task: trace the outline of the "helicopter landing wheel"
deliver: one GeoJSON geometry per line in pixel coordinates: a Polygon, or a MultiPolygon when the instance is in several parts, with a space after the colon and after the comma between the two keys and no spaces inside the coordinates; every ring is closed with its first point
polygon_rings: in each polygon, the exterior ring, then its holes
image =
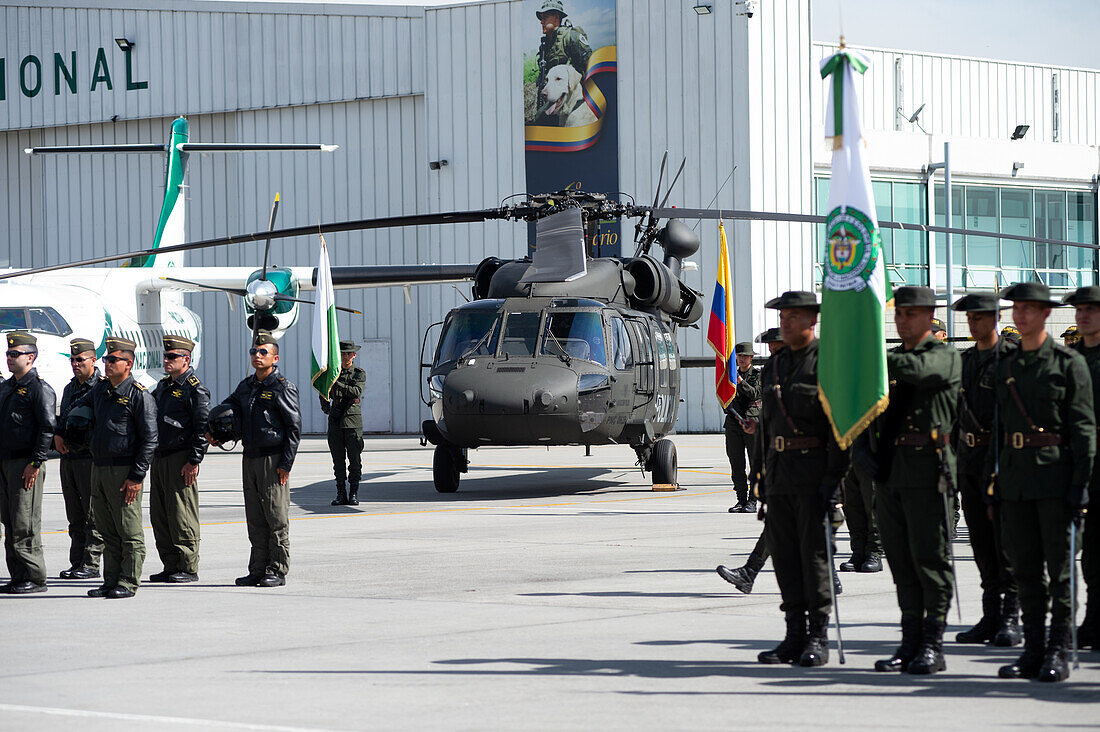
{"type": "Polygon", "coordinates": [[[677,486],[677,464],[676,449],[674,443],[666,438],[662,438],[654,444],[651,457],[652,471],[652,482],[654,486],[677,486]]]}
{"type": "Polygon", "coordinates": [[[442,445],[435,447],[433,462],[433,479],[436,490],[440,493],[453,493],[458,491],[460,477],[460,471],[459,458],[455,449],[442,445]]]}

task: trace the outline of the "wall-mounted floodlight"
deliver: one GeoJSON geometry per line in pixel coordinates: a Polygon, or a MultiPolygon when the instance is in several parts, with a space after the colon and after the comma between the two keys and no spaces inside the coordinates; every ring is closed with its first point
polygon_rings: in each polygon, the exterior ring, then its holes
{"type": "Polygon", "coordinates": [[[1012,177],[1016,177],[1019,170],[1025,167],[1025,164],[1022,162],[1013,162],[1012,173],[1012,177]]]}
{"type": "Polygon", "coordinates": [[[131,41],[123,37],[124,38],[116,38],[115,41],[119,48],[124,52],[128,52],[133,49],[135,44],[131,41]]]}
{"type": "Polygon", "coordinates": [[[449,162],[445,159],[439,159],[441,160],[429,161],[429,168],[432,170],[438,170],[442,167],[448,166],[449,162]]]}
{"type": "Polygon", "coordinates": [[[711,4],[698,4],[693,7],[695,12],[699,15],[707,15],[711,14],[713,9],[711,4]]]}
{"type": "Polygon", "coordinates": [[[1024,138],[1029,129],[1029,125],[1025,124],[1021,124],[1016,126],[1011,136],[1011,140],[1018,140],[1024,138]]]}

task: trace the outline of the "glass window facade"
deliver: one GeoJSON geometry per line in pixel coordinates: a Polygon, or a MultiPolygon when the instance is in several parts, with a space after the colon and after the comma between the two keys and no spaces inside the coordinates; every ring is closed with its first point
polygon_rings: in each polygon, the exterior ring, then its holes
{"type": "MultiPolygon", "coordinates": [[[[1002,232],[1095,244],[1097,240],[1097,212],[1094,192],[967,184],[952,185],[952,226],[980,231],[1002,232]]],[[[992,236],[952,236],[953,282],[958,289],[994,289],[1019,281],[1041,281],[1054,288],[1071,288],[1097,284],[1097,250],[1026,242],[992,236]]],[[[928,284],[928,262],[923,233],[885,229],[881,232],[890,281],[894,284],[928,284]]],[[[924,223],[928,220],[924,184],[911,182],[872,180],[879,219],[910,223],[924,223]]],[[[937,281],[941,288],[946,278],[946,236],[935,234],[937,281]]],[[[934,225],[945,226],[945,190],[942,183],[933,186],[934,225]]],[[[827,215],[828,177],[815,177],[816,213],[827,215]]],[[[824,225],[816,226],[818,256],[814,274],[820,284],[825,242],[824,225]]]]}

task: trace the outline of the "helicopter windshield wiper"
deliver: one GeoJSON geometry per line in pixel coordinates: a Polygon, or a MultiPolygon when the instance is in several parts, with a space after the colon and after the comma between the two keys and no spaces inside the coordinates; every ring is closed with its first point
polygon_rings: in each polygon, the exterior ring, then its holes
{"type": "Polygon", "coordinates": [[[464,359],[468,356],[474,353],[484,345],[492,334],[495,329],[495,324],[489,328],[483,336],[472,346],[462,353],[456,360],[460,361],[464,359]]]}
{"type": "Polygon", "coordinates": [[[560,352],[558,356],[567,367],[571,366],[571,362],[572,358],[553,332],[553,330],[548,328],[547,330],[547,334],[560,352]]]}

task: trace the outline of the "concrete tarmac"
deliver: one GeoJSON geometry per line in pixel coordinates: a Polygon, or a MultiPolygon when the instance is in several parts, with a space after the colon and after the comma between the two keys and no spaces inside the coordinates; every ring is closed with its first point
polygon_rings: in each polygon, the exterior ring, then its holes
{"type": "MultiPolygon", "coordinates": [[[[472,466],[456,495],[439,495],[431,483],[432,451],[411,438],[368,438],[359,507],[332,507],[331,467],[323,439],[306,439],[292,475],[291,567],[286,588],[237,588],[232,580],[245,573],[248,552],[239,475],[240,455],[212,450],[200,472],[202,535],[199,583],[175,586],[143,584],[133,600],[88,599],[84,594],[99,582],[51,579],[48,594],[0,597],[0,730],[603,729],[726,729],[738,727],[978,728],[1038,725],[1097,727],[1100,719],[1100,652],[1082,652],[1080,669],[1062,684],[999,680],[995,672],[1020,650],[946,644],[948,671],[930,678],[873,673],[873,660],[889,656],[899,639],[898,616],[890,574],[844,574],[840,607],[847,664],[838,664],[834,631],[830,663],[818,669],[759,665],[754,658],[783,635],[777,588],[769,563],[751,595],[744,596],[713,573],[716,564],[741,565],[763,527],[754,517],[726,513],[733,500],[721,435],[678,436],[681,492],[653,493],[628,448],[531,448],[493,448],[471,453],[472,466]]],[[[50,577],[66,567],[68,540],[56,462],[48,464],[42,528],[50,577]]],[[[963,624],[952,608],[948,638],[979,619],[981,590],[964,529],[955,545],[960,570],[963,624]]],[[[144,577],[161,569],[149,529],[144,577]]],[[[841,530],[839,558],[847,558],[847,533],[841,530]]]]}

